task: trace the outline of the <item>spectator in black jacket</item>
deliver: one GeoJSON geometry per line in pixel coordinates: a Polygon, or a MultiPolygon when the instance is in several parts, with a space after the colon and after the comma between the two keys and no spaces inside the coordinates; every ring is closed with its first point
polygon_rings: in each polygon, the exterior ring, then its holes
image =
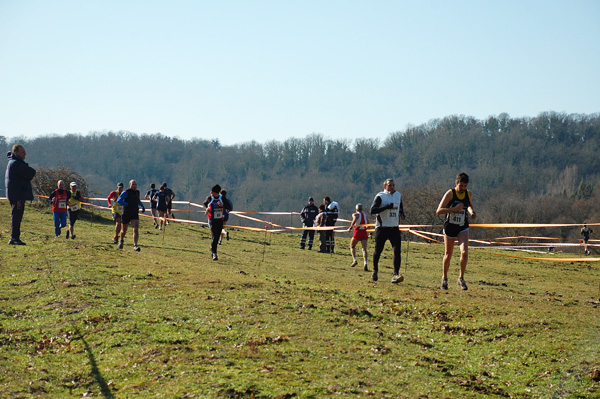
{"type": "MultiPolygon", "coordinates": [[[[339,212],[339,204],[335,201],[331,201],[330,197],[326,196],[323,201],[326,208],[326,212],[327,216],[325,225],[329,227],[335,226],[338,218],[339,212]]],[[[327,244],[327,252],[335,253],[334,252],[335,243],[334,230],[332,229],[325,231],[326,240],[327,244]]]]}
{"type": "Polygon", "coordinates": [[[33,192],[31,183],[37,171],[24,162],[26,155],[25,148],[20,144],[15,144],[12,148],[12,152],[7,153],[8,162],[5,177],[6,194],[11,206],[11,237],[9,243],[11,245],[26,245],[20,239],[20,228],[24,212],[24,205],[27,200],[33,200],[33,192]]]}
{"type": "MultiPolygon", "coordinates": [[[[314,225],[314,221],[320,210],[314,204],[314,200],[312,196],[308,200],[308,204],[303,208],[300,214],[300,217],[304,228],[312,228],[314,225]]],[[[315,230],[303,230],[301,239],[300,244],[300,249],[305,249],[306,241],[308,235],[308,250],[311,250],[313,245],[315,230]]]]}

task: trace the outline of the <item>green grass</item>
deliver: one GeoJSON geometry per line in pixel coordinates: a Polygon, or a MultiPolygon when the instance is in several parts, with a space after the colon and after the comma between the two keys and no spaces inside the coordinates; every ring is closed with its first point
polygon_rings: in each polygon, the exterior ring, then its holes
{"type": "Polygon", "coordinates": [[[141,253],[133,252],[130,232],[122,251],[112,244],[113,226],[106,213],[76,223],[77,240],[54,239],[51,214],[46,209],[27,208],[23,225],[24,247],[8,246],[10,207],[0,202],[2,240],[0,256],[0,398],[43,397],[57,398],[89,396],[111,398],[145,397],[288,398],[355,397],[391,398],[524,397],[563,398],[600,397],[600,386],[589,374],[600,362],[598,288],[599,264],[549,262],[498,257],[473,248],[466,277],[470,290],[462,292],[456,284],[457,260],[453,260],[449,292],[438,291],[443,246],[411,243],[406,273],[404,244],[402,271],[407,279],[399,285],[391,285],[391,252],[388,246],[381,262],[380,281],[374,284],[360,267],[349,268],[348,235],[338,235],[335,256],[298,250],[299,235],[273,234],[264,246],[265,234],[232,230],[231,239],[219,247],[219,262],[210,260],[208,228],[171,223],[163,236],[144,218],[140,235],[141,253]]]}

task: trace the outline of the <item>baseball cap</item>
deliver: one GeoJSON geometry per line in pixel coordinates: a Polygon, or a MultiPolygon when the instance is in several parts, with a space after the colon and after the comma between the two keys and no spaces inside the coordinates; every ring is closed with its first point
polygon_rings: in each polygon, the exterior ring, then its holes
{"type": "Polygon", "coordinates": [[[70,183],[70,186],[77,186],[77,183],[73,181],[73,182],[70,183]]]}
{"type": "Polygon", "coordinates": [[[309,201],[313,201],[314,203],[314,198],[313,197],[309,197],[308,200],[309,201]]]}
{"type": "Polygon", "coordinates": [[[117,183],[117,187],[124,187],[124,184],[122,182],[118,182],[120,183],[117,183]]]}

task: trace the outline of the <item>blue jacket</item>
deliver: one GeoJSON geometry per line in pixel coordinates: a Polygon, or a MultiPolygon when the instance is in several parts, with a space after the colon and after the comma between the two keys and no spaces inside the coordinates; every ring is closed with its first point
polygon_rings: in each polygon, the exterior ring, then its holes
{"type": "Polygon", "coordinates": [[[17,155],[9,151],[7,154],[8,162],[5,177],[6,196],[10,202],[33,200],[33,193],[31,181],[36,175],[36,170],[32,168],[17,155]]]}

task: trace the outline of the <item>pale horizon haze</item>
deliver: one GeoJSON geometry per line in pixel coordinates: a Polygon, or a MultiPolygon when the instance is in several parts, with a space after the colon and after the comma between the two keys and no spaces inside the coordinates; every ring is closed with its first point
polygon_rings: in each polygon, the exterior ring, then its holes
{"type": "Polygon", "coordinates": [[[219,140],[224,145],[305,137],[316,132],[330,139],[385,138],[391,133],[451,115],[466,115],[481,119],[507,112],[512,117],[534,117],[543,111],[590,114],[600,112],[600,1],[553,1],[346,1],[39,1],[0,0],[0,136],[32,138],[43,135],[119,131],[193,139],[219,140]]]}

